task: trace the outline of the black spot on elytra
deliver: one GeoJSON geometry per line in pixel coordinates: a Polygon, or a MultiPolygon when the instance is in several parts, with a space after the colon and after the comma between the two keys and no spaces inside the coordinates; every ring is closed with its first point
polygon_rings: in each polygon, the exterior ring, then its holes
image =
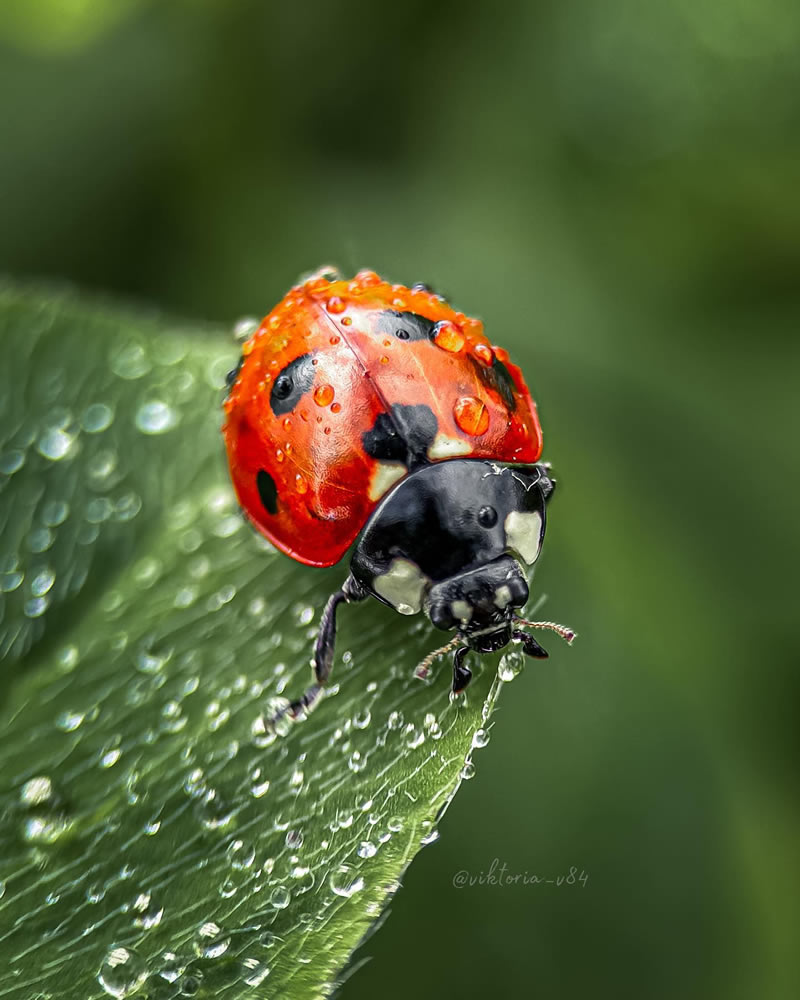
{"type": "Polygon", "coordinates": [[[262,504],[267,512],[272,515],[277,514],[277,487],[273,477],[263,469],[258,472],[256,479],[259,494],[262,504]]]}
{"type": "Polygon", "coordinates": [[[228,391],[232,388],[238,377],[244,362],[244,356],[241,356],[235,367],[228,372],[225,379],[228,391]]]}
{"type": "Polygon", "coordinates": [[[481,379],[485,385],[499,394],[509,411],[513,411],[517,408],[516,387],[510,372],[504,363],[495,358],[492,366],[487,366],[471,358],[481,379]]]}
{"type": "Polygon", "coordinates": [[[375,315],[373,322],[373,332],[382,335],[393,336],[400,340],[416,341],[432,339],[435,323],[425,317],[415,313],[392,310],[383,310],[375,315]]]}
{"type": "Polygon", "coordinates": [[[284,368],[275,378],[270,395],[270,405],[274,415],[281,415],[291,412],[296,406],[304,394],[310,389],[314,379],[314,371],[311,354],[306,354],[297,358],[284,368]]]}
{"type": "Polygon", "coordinates": [[[438,431],[438,422],[432,410],[425,404],[408,405],[404,404],[394,404],[389,413],[384,412],[378,415],[372,429],[362,435],[363,446],[368,455],[379,460],[401,462],[410,469],[428,462],[427,452],[438,431]]]}

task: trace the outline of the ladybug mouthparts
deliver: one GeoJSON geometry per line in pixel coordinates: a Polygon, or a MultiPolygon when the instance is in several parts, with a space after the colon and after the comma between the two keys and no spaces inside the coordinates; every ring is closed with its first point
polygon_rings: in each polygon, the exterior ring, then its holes
{"type": "MultiPolygon", "coordinates": [[[[512,556],[504,555],[486,564],[433,585],[427,595],[426,610],[433,625],[445,631],[458,629],[473,648],[488,651],[486,645],[493,633],[507,631],[514,611],[524,606],[528,600],[529,592],[527,581],[519,564],[512,556]]],[[[491,645],[491,649],[501,648],[510,640],[506,639],[499,646],[491,645]]]]}

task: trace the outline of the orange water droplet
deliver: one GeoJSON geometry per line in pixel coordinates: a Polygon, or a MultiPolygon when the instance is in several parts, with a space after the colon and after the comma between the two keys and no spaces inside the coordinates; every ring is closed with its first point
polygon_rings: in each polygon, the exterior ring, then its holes
{"type": "Polygon", "coordinates": [[[295,487],[298,493],[305,494],[308,490],[308,485],[306,481],[302,475],[298,473],[295,477],[295,487]]]}
{"type": "Polygon", "coordinates": [[[284,448],[286,455],[290,454],[292,450],[292,446],[290,442],[286,442],[284,448]]]}
{"type": "Polygon", "coordinates": [[[270,317],[268,325],[272,330],[277,329],[280,325],[281,321],[279,316],[274,315],[270,317]]]}
{"type": "Polygon", "coordinates": [[[241,349],[242,355],[246,357],[251,354],[255,346],[254,340],[250,339],[243,344],[241,349]]]}
{"type": "Polygon", "coordinates": [[[384,355],[380,357],[380,363],[383,364],[388,364],[389,360],[388,356],[384,355]]]}
{"type": "Polygon", "coordinates": [[[454,417],[457,424],[462,430],[471,435],[476,436],[484,434],[489,428],[489,413],[485,405],[480,399],[470,396],[459,397],[454,406],[454,417]]]}
{"type": "Polygon", "coordinates": [[[269,367],[273,369],[277,369],[279,367],[279,363],[277,359],[272,359],[269,363],[269,367]]]}
{"type": "Polygon", "coordinates": [[[284,429],[288,430],[291,428],[292,422],[290,417],[286,417],[283,421],[283,425],[284,429]]]}
{"type": "Polygon", "coordinates": [[[316,422],[319,424],[321,424],[323,420],[323,418],[321,415],[316,417],[316,422]]]}
{"type": "Polygon", "coordinates": [[[285,457],[283,452],[280,448],[276,450],[276,458],[279,463],[283,462],[285,457]]]}
{"type": "Polygon", "coordinates": [[[341,314],[346,308],[344,301],[338,296],[332,296],[327,301],[326,305],[327,311],[333,314],[341,314]]]}
{"type": "Polygon", "coordinates": [[[331,410],[333,413],[337,413],[341,411],[342,407],[340,403],[336,402],[334,402],[331,406],[331,410]]]}
{"type": "Polygon", "coordinates": [[[480,343],[475,345],[474,352],[475,356],[482,362],[487,365],[492,365],[494,362],[494,354],[492,350],[487,344],[480,343]]]}
{"type": "Polygon", "coordinates": [[[333,401],[335,393],[333,387],[329,384],[325,383],[316,387],[313,393],[313,398],[316,404],[322,407],[330,405],[333,401]]]}
{"type": "Polygon", "coordinates": [[[352,318],[350,317],[343,317],[341,320],[341,324],[345,326],[350,326],[352,323],[352,318]]]}
{"type": "Polygon", "coordinates": [[[373,271],[367,269],[358,272],[355,279],[360,283],[362,287],[367,287],[376,285],[381,283],[380,277],[373,271]]]}
{"type": "Polygon", "coordinates": [[[434,335],[434,341],[439,348],[452,353],[457,353],[464,347],[465,339],[460,330],[451,322],[446,320],[437,324],[434,335]]]}
{"type": "Polygon", "coordinates": [[[315,358],[313,358],[311,363],[312,363],[313,366],[317,366],[319,363],[319,359],[315,358]]]}
{"type": "Polygon", "coordinates": [[[392,342],[391,340],[387,338],[388,339],[384,339],[383,344],[384,347],[390,347],[392,346],[392,342]]]}
{"type": "Polygon", "coordinates": [[[326,426],[324,429],[324,433],[328,436],[331,432],[331,428],[330,426],[326,426]]]}
{"type": "Polygon", "coordinates": [[[335,346],[339,343],[341,338],[337,335],[335,335],[330,337],[330,344],[335,346]]]}
{"type": "Polygon", "coordinates": [[[397,308],[404,309],[407,305],[407,300],[403,297],[398,296],[392,299],[392,305],[397,308]]]}

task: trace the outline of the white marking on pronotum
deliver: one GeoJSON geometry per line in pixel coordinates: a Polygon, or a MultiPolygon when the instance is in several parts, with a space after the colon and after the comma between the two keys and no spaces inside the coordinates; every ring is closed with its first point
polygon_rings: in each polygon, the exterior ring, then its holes
{"type": "Polygon", "coordinates": [[[402,614],[409,615],[416,614],[421,610],[423,593],[429,579],[422,573],[418,566],[409,560],[395,557],[386,573],[376,576],[373,582],[374,590],[402,614]]]}
{"type": "Polygon", "coordinates": [[[438,433],[431,444],[428,449],[428,456],[431,460],[444,459],[455,456],[471,454],[473,450],[471,444],[464,439],[449,437],[442,433],[438,433]]]}
{"type": "Polygon", "coordinates": [[[510,588],[505,584],[500,586],[496,589],[494,602],[497,608],[502,610],[508,606],[512,599],[512,594],[510,588]]]}
{"type": "Polygon", "coordinates": [[[518,553],[527,565],[531,565],[535,562],[539,554],[541,540],[542,520],[539,512],[526,512],[512,511],[505,520],[505,530],[508,545],[518,553]]]}
{"type": "Polygon", "coordinates": [[[472,607],[464,600],[454,600],[451,604],[451,610],[454,617],[458,619],[463,623],[466,623],[470,621],[472,617],[473,611],[472,607]]]}
{"type": "Polygon", "coordinates": [[[371,478],[368,492],[369,500],[377,501],[401,478],[406,474],[407,470],[403,464],[399,463],[379,462],[371,478]]]}

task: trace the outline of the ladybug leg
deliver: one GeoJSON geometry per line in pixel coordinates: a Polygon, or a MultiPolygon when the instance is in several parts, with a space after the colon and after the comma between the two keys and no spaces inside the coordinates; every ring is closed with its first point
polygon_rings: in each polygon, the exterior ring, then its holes
{"type": "Polygon", "coordinates": [[[322,614],[314,652],[314,667],[316,682],[310,686],[302,696],[291,703],[280,715],[287,714],[294,718],[305,714],[311,710],[322,694],[323,688],[330,675],[333,666],[336,631],[336,612],[340,602],[352,603],[365,599],[369,593],[350,575],[341,589],[333,593],[328,600],[322,614]]]}
{"type": "Polygon", "coordinates": [[[463,659],[469,650],[468,646],[465,645],[460,647],[455,651],[453,663],[453,677],[452,694],[458,694],[465,690],[472,678],[472,671],[463,664],[463,659]]]}
{"type": "Polygon", "coordinates": [[[352,603],[366,599],[367,591],[350,575],[340,590],[331,595],[323,611],[315,647],[314,658],[314,669],[318,685],[324,685],[332,670],[334,655],[336,632],[336,611],[341,602],[352,603]]]}
{"type": "Polygon", "coordinates": [[[546,658],[550,655],[537,641],[534,637],[520,630],[515,630],[512,634],[512,638],[517,640],[522,643],[524,653],[535,658],[546,658]]]}

